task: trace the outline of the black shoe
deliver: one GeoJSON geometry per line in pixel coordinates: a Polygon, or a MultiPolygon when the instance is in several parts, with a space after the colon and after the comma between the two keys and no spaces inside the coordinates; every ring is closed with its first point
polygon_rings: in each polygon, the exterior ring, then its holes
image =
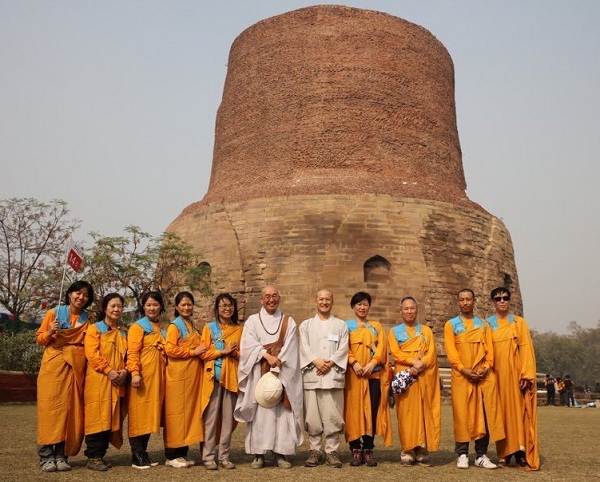
{"type": "Polygon", "coordinates": [[[143,456],[145,461],[152,467],[158,466],[160,464],[152,459],[147,451],[145,451],[143,456]]]}
{"type": "Polygon", "coordinates": [[[145,452],[141,452],[143,453],[133,453],[132,456],[132,466],[133,468],[142,469],[147,469],[151,468],[150,462],[151,461],[147,460],[146,461],[145,452]]]}
{"type": "Polygon", "coordinates": [[[98,471],[107,471],[109,470],[109,466],[105,464],[101,458],[89,458],[87,462],[86,467],[91,470],[98,471]]]}

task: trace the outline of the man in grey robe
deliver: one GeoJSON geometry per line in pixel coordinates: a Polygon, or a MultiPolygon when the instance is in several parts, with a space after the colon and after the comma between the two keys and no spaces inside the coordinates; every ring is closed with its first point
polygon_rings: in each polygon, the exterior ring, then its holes
{"type": "Polygon", "coordinates": [[[246,453],[256,456],[250,466],[257,469],[264,467],[264,454],[273,451],[276,465],[281,468],[290,468],[291,464],[284,456],[294,454],[297,447],[303,443],[302,416],[303,405],[301,373],[299,367],[299,356],[295,322],[293,318],[284,316],[279,308],[280,296],[276,286],[267,286],[262,290],[261,301],[262,307],[259,313],[250,316],[244,325],[240,346],[240,356],[238,374],[239,393],[234,415],[236,420],[247,424],[245,447],[246,453]],[[284,388],[285,394],[281,402],[271,409],[258,405],[255,395],[255,387],[262,374],[261,369],[261,362],[264,367],[267,362],[269,370],[278,376],[284,388]],[[268,352],[266,346],[277,343],[282,338],[281,350],[275,355],[268,352]],[[281,331],[287,323],[286,330],[280,338],[281,331]]]}
{"type": "Polygon", "coordinates": [[[303,377],[306,430],[309,434],[310,450],[309,456],[305,463],[305,467],[316,467],[324,457],[321,450],[323,435],[325,439],[326,464],[334,468],[341,468],[342,464],[339,455],[339,438],[344,429],[344,396],[345,374],[348,358],[349,342],[348,328],[344,321],[331,315],[334,300],[332,292],[326,289],[318,290],[316,299],[317,313],[314,317],[306,320],[300,326],[300,361],[303,377]]]}

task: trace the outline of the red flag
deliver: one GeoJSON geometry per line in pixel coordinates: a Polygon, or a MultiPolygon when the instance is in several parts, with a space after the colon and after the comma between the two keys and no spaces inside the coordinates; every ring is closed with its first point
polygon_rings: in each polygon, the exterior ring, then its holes
{"type": "Polygon", "coordinates": [[[81,248],[75,243],[71,242],[70,248],[67,255],[67,262],[72,269],[76,272],[78,272],[80,268],[83,261],[83,252],[81,248]]]}

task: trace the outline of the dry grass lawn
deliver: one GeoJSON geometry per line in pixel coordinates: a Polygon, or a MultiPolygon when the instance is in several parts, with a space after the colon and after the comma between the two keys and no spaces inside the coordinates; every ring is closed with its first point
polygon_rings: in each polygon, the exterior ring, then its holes
{"type": "MultiPolygon", "coordinates": [[[[443,425],[441,450],[433,455],[434,467],[400,467],[399,462],[399,446],[396,432],[393,447],[376,449],[379,466],[374,468],[348,466],[349,454],[344,443],[342,454],[345,465],[341,470],[327,467],[305,468],[302,463],[307,455],[306,443],[295,457],[290,458],[294,466],[290,471],[267,467],[261,470],[251,470],[248,465],[252,458],[243,452],[244,426],[239,426],[234,435],[232,460],[239,466],[236,470],[207,472],[202,466],[185,469],[174,469],[163,465],[141,472],[130,467],[130,455],[127,441],[120,451],[110,448],[107,458],[116,466],[105,474],[86,470],[83,454],[70,458],[74,470],[64,473],[42,473],[38,466],[36,451],[36,424],[35,405],[0,405],[0,432],[2,436],[0,447],[0,481],[12,482],[47,481],[70,481],[87,482],[132,480],[181,482],[185,481],[241,480],[256,482],[264,480],[292,481],[328,478],[328,482],[346,481],[357,477],[375,479],[379,482],[404,479],[423,481],[479,481],[508,480],[581,481],[600,480],[600,466],[596,459],[600,434],[600,410],[592,408],[578,409],[559,407],[539,407],[539,429],[542,463],[541,472],[525,472],[519,469],[487,470],[471,467],[467,470],[456,469],[453,448],[451,410],[449,406],[443,406],[443,425]]],[[[158,461],[164,462],[161,436],[152,435],[150,449],[151,455],[158,461]]],[[[198,461],[198,451],[196,446],[190,453],[198,461]]],[[[493,444],[490,448],[490,458],[496,460],[493,444]]]]}

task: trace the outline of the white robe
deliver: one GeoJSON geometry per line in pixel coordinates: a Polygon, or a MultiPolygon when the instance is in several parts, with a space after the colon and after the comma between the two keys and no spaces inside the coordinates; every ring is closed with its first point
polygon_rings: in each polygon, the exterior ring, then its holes
{"type": "Polygon", "coordinates": [[[302,379],[299,364],[299,355],[295,321],[289,316],[287,329],[282,349],[278,356],[282,363],[281,369],[273,369],[274,372],[279,372],[279,377],[285,389],[293,410],[286,409],[282,402],[272,408],[263,408],[257,404],[254,393],[256,384],[261,377],[260,362],[266,350],[263,346],[278,341],[279,331],[271,336],[268,332],[273,333],[279,325],[282,315],[279,309],[271,316],[265,309],[261,308],[260,314],[251,315],[244,324],[241,340],[238,374],[239,393],[234,415],[237,421],[247,423],[245,446],[246,454],[263,454],[270,451],[284,455],[292,455],[303,442],[302,418],[303,404],[302,379]]]}
{"type": "Polygon", "coordinates": [[[331,316],[326,320],[322,320],[317,316],[304,321],[299,327],[300,339],[300,365],[303,370],[304,389],[343,389],[345,384],[345,375],[348,358],[349,343],[348,339],[349,335],[346,323],[342,320],[331,316]],[[316,370],[311,364],[313,359],[331,359],[335,364],[329,372],[323,376],[317,375],[316,370]]]}

